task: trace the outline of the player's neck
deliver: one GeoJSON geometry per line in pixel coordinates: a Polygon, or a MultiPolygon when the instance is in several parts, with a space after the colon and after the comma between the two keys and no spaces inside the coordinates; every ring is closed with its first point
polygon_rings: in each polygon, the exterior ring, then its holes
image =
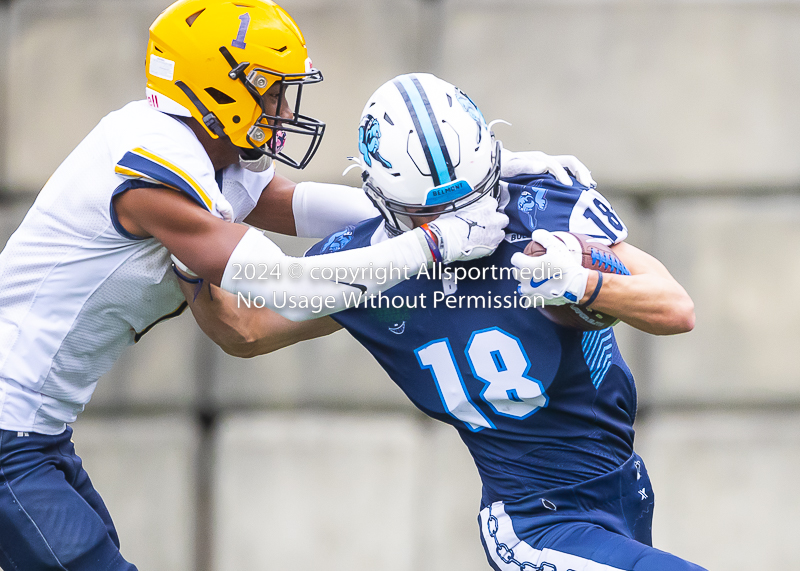
{"type": "Polygon", "coordinates": [[[204,128],[199,124],[197,120],[191,117],[180,117],[180,119],[193,131],[204,148],[211,161],[215,171],[221,170],[228,166],[239,162],[239,150],[226,138],[212,138],[204,128]]]}

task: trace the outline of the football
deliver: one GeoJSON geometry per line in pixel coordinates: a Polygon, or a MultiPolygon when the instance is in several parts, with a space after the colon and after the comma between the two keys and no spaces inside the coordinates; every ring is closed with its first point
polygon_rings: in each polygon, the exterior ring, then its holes
{"type": "MultiPolygon", "coordinates": [[[[600,330],[615,325],[619,320],[615,317],[575,304],[566,304],[558,306],[548,306],[538,309],[551,321],[568,328],[586,331],[600,330]]],[[[596,242],[593,238],[581,234],[571,233],[580,243],[583,255],[582,260],[583,267],[592,270],[598,270],[605,273],[614,273],[624,275],[631,275],[624,264],[607,245],[596,242]]],[[[529,241],[524,250],[525,255],[538,256],[545,254],[545,248],[535,241],[529,241]]]]}

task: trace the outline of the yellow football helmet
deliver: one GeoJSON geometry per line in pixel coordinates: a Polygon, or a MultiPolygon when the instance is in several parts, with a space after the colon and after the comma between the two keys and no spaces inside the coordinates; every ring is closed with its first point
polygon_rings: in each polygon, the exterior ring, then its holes
{"type": "Polygon", "coordinates": [[[322,74],[312,66],[301,31],[291,17],[279,6],[269,0],[179,0],[166,9],[151,26],[146,60],[147,98],[151,105],[165,113],[196,118],[214,138],[227,137],[242,150],[246,159],[264,154],[296,168],[304,168],[318,149],[326,124],[299,113],[303,85],[322,82],[322,74]],[[287,132],[312,137],[301,159],[296,161],[282,152],[287,132]],[[262,97],[277,82],[279,86],[277,110],[268,112],[262,97]],[[281,117],[284,99],[291,106],[292,118],[281,117]]]}

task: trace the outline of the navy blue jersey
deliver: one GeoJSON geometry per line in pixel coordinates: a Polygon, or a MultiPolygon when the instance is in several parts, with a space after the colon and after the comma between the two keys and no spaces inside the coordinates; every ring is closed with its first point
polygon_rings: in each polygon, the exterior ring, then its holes
{"type": "MultiPolygon", "coordinates": [[[[564,328],[546,319],[537,308],[523,309],[515,280],[501,269],[512,267],[509,258],[525,246],[533,228],[572,231],[604,237],[609,244],[623,239],[628,232],[602,195],[575,182],[573,187],[563,186],[550,175],[526,176],[504,182],[509,194],[505,210],[510,218],[506,239],[491,256],[475,261],[440,266],[441,273],[430,270],[399,284],[370,302],[331,316],[367,348],[416,406],[430,416],[455,426],[476,462],[484,487],[484,503],[519,498],[534,492],[582,482],[615,469],[631,456],[636,399],[633,377],[618,350],[612,329],[588,333],[564,328]],[[457,268],[477,279],[454,280],[457,268]]],[[[382,232],[382,219],[377,217],[333,235],[309,249],[309,255],[368,246],[376,232],[382,232]]]]}

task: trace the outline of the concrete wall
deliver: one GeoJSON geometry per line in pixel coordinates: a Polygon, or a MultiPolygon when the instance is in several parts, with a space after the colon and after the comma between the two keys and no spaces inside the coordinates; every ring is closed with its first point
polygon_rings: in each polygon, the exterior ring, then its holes
{"type": "Polygon", "coordinates": [[[102,495],[120,535],[122,554],[141,569],[188,571],[195,569],[197,506],[197,464],[200,440],[198,427],[191,416],[172,413],[167,415],[154,414],[137,416],[119,414],[107,419],[81,419],[75,426],[76,448],[96,488],[102,495]]]}
{"type": "MultiPolygon", "coordinates": [[[[618,325],[618,337],[640,387],[637,447],[647,461],[658,499],[654,533],[655,544],[713,569],[749,570],[755,557],[743,554],[743,547],[757,546],[760,567],[774,569],[800,567],[792,539],[800,533],[800,506],[790,493],[799,469],[800,382],[793,291],[800,282],[800,193],[800,113],[796,104],[800,78],[800,4],[781,0],[684,2],[469,0],[288,0],[283,4],[304,30],[313,62],[325,73],[325,82],[307,91],[303,109],[330,125],[317,158],[303,174],[282,169],[290,177],[358,184],[356,175],[339,176],[355,148],[357,120],[369,93],[396,74],[414,70],[435,72],[465,89],[490,119],[503,118],[514,124],[494,128],[509,147],[579,155],[630,227],[630,241],[657,255],[694,296],[698,320],[695,332],[674,338],[652,338],[618,325]]],[[[145,570],[303,569],[487,570],[476,527],[480,485],[468,454],[453,430],[423,418],[359,345],[343,332],[251,360],[233,359],[212,346],[187,314],[152,330],[104,377],[85,416],[75,424],[75,443],[119,527],[125,555],[145,570]]],[[[165,4],[165,0],[14,0],[0,3],[0,137],[0,245],[17,226],[41,185],[80,139],[108,112],[143,95],[146,29],[165,4]]],[[[309,243],[283,238],[278,244],[297,254],[309,243]]]]}

